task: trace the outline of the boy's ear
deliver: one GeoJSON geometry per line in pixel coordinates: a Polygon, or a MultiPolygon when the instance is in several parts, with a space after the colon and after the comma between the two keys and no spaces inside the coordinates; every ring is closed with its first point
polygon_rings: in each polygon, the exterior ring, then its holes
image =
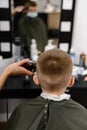
{"type": "Polygon", "coordinates": [[[69,81],[68,83],[68,87],[72,87],[73,86],[75,81],[75,77],[72,76],[69,81]]]}
{"type": "Polygon", "coordinates": [[[34,74],[33,79],[34,83],[37,85],[39,85],[39,82],[36,74],[35,76],[34,74]]]}

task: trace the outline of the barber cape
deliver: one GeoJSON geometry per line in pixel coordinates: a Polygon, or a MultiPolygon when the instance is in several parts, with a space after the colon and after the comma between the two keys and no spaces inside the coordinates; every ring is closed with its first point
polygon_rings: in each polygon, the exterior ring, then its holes
{"type": "Polygon", "coordinates": [[[87,130],[87,110],[82,106],[71,99],[70,99],[69,95],[67,95],[63,94],[63,95],[59,97],[51,95],[47,95],[43,93],[42,92],[41,96],[40,96],[35,99],[34,99],[28,103],[21,105],[15,109],[15,110],[11,116],[8,122],[8,130],[87,130]]]}
{"type": "Polygon", "coordinates": [[[17,31],[18,29],[18,34],[20,37],[20,41],[21,39],[20,43],[23,45],[26,45],[27,48],[29,53],[30,53],[30,47],[32,38],[33,39],[35,39],[37,43],[37,49],[41,51],[44,51],[44,47],[47,43],[48,38],[47,37],[47,29],[45,25],[45,24],[42,19],[38,17],[34,18],[26,17],[28,16],[23,16],[19,21],[18,27],[17,31]]]}

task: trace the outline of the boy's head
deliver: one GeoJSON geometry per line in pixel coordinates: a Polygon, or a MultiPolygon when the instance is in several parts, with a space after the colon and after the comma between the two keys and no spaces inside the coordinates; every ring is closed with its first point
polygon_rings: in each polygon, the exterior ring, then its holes
{"type": "Polygon", "coordinates": [[[26,9],[30,12],[37,12],[37,3],[34,1],[28,1],[25,6],[26,6],[26,9]]]}
{"type": "Polygon", "coordinates": [[[59,49],[53,49],[48,51],[47,51],[41,54],[38,59],[36,64],[37,74],[37,79],[39,83],[41,86],[42,90],[46,90],[52,92],[50,91],[55,91],[64,89],[65,90],[67,86],[68,85],[69,85],[70,80],[72,73],[72,61],[69,55],[65,52],[59,49]]]}

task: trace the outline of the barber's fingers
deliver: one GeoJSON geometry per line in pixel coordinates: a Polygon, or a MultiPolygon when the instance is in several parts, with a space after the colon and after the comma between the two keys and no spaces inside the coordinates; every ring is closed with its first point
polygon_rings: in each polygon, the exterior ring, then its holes
{"type": "Polygon", "coordinates": [[[27,59],[23,59],[23,60],[17,62],[17,64],[21,66],[22,65],[30,61],[29,60],[27,57],[27,59]]]}
{"type": "Polygon", "coordinates": [[[29,60],[27,57],[26,59],[24,59],[20,61],[17,62],[17,65],[21,67],[21,71],[20,74],[25,74],[31,76],[33,75],[33,73],[25,68],[21,66],[24,64],[30,61],[29,60]]]}
{"type": "Polygon", "coordinates": [[[15,9],[16,12],[21,12],[24,8],[24,6],[17,6],[15,9]]]}
{"type": "Polygon", "coordinates": [[[34,73],[30,71],[23,67],[20,67],[20,74],[23,75],[27,75],[32,76],[33,74],[34,73]]]}

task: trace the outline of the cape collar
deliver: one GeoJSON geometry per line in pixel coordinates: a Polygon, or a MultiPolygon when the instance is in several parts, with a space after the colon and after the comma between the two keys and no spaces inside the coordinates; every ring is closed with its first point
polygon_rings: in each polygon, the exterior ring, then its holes
{"type": "Polygon", "coordinates": [[[69,100],[70,99],[70,95],[65,93],[62,94],[58,96],[56,95],[45,93],[43,92],[39,95],[45,99],[47,99],[55,101],[61,101],[65,99],[65,100],[69,100]]]}

